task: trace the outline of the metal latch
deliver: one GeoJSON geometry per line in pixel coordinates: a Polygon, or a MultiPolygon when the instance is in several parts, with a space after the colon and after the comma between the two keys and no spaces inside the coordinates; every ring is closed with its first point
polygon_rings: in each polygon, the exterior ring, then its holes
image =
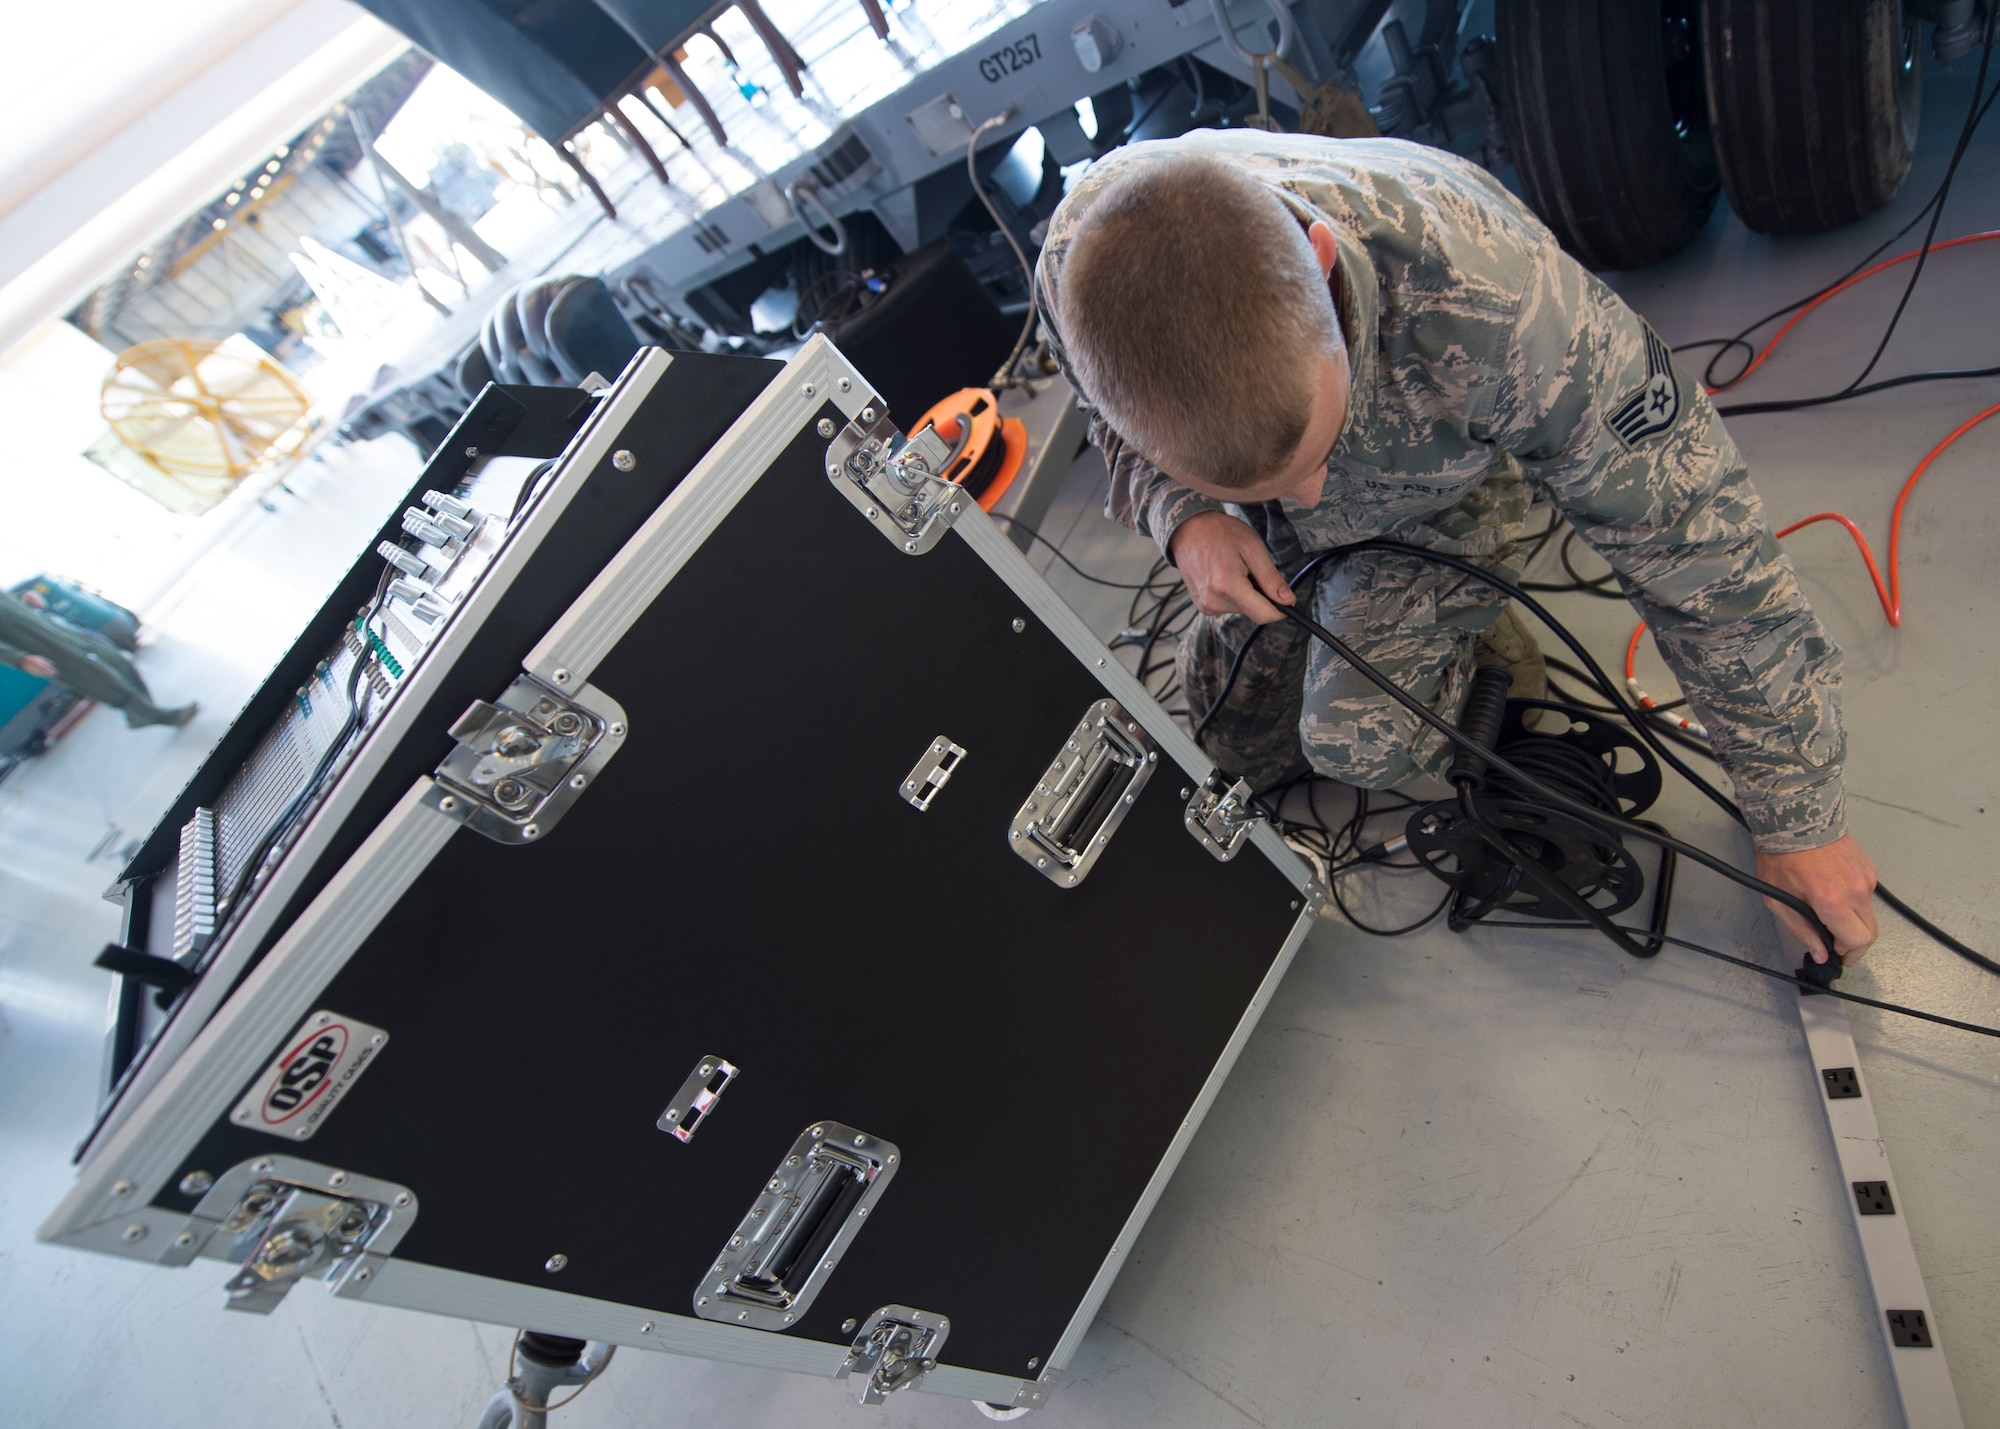
{"type": "Polygon", "coordinates": [[[935,547],[969,500],[961,487],[940,477],[954,453],[951,447],[928,426],[906,441],[878,408],[869,406],[833,440],[826,455],[826,473],[840,493],[906,554],[922,554],[935,547]]]}
{"type": "Polygon", "coordinates": [[[719,1254],[711,1272],[694,1293],[694,1310],[700,1318],[775,1330],[785,1330],[810,1307],[879,1200],[901,1160],[895,1145],[830,1120],[812,1125],[795,1140],[719,1254]]]}
{"type": "Polygon", "coordinates": [[[1074,886],[1088,874],[1147,782],[1158,760],[1157,746],[1139,722],[1112,699],[1101,699],[1090,707],[1013,819],[1009,832],[1010,848],[1059,886],[1074,886]]]}
{"type": "MultiPolygon", "coordinates": [[[[343,1296],[361,1295],[417,1215],[417,1201],[408,1188],[313,1162],[278,1155],[240,1163],[211,1184],[173,1242],[175,1263],[186,1263],[199,1255],[237,1261],[238,1268],[225,1285],[230,1310],[270,1314],[296,1282],[312,1276],[324,1280],[343,1296]]],[[[206,1173],[191,1172],[179,1183],[185,1194],[209,1182],[206,1173]]]]}
{"type": "Polygon", "coordinates": [[[270,1314],[294,1282],[323,1269],[338,1270],[360,1255],[374,1229],[379,1206],[276,1183],[258,1182],[223,1225],[224,1232],[235,1230],[253,1242],[236,1275],[227,1283],[228,1309],[270,1314]]]}
{"type": "Polygon", "coordinates": [[[946,1316],[891,1304],[871,1313],[853,1342],[850,1352],[835,1377],[843,1380],[856,1372],[866,1377],[859,1403],[865,1405],[881,1404],[890,1393],[915,1385],[934,1367],[951,1328],[946,1316]]]}
{"type": "Polygon", "coordinates": [[[1214,772],[1194,793],[1187,806],[1184,820],[1187,828],[1218,861],[1228,862],[1237,855],[1255,823],[1265,815],[1254,803],[1254,790],[1242,778],[1227,784],[1220,772],[1214,772]]]}
{"type": "Polygon", "coordinates": [[[436,770],[425,802],[474,831],[503,844],[522,844],[545,836],[622,744],[627,730],[624,713],[617,702],[587,684],[574,691],[559,691],[530,675],[522,675],[493,703],[477,700],[449,731],[457,746],[436,770]]]}

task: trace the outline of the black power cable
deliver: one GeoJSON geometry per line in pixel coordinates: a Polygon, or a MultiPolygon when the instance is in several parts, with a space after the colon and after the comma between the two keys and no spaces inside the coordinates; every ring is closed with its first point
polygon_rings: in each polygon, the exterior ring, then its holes
{"type": "Polygon", "coordinates": [[[1328,892],[1345,919],[1358,930],[1378,937],[1391,938],[1411,934],[1429,925],[1445,912],[1456,896],[1456,890],[1448,888],[1437,904],[1416,920],[1396,928],[1377,928],[1363,921],[1350,909],[1337,885],[1329,876],[1328,892]]]}
{"type": "Polygon", "coordinates": [[[1003,514],[989,513],[989,518],[1019,529],[1051,552],[1055,558],[1079,577],[1091,583],[1107,588],[1141,592],[1156,590],[1156,582],[1152,580],[1140,583],[1119,582],[1099,577],[1084,570],[1067,557],[1058,546],[1032,527],[1003,514]]]}
{"type": "MultiPolygon", "coordinates": [[[[1820,932],[1830,956],[1824,967],[1829,977],[1839,976],[1833,937],[1803,900],[1692,846],[1646,826],[1619,820],[1605,822],[1598,813],[1546,788],[1503,759],[1482,748],[1379,673],[1330,633],[1294,608],[1284,608],[1284,615],[1320,639],[1373,683],[1461,748],[1469,749],[1571,815],[1598,823],[1612,834],[1626,833],[1698,863],[1745,887],[1790,906],[1820,932]]],[[[1637,707],[1632,705],[1581,642],[1528,591],[1467,559],[1400,542],[1378,538],[1318,553],[1289,581],[1296,587],[1326,562],[1351,552],[1372,549],[1396,551],[1434,561],[1488,583],[1523,604],[1578,656],[1588,673],[1585,677],[1659,757],[1740,825],[1746,822],[1737,805],[1668,749],[1662,731],[1637,707]]],[[[1646,955],[1610,924],[1592,922],[1624,950],[1638,957],[1646,955]]],[[[1952,938],[1942,944],[1984,966],[1989,961],[1952,938]]],[[[1204,726],[1229,696],[1234,680],[1227,682],[1203,720],[1204,726]]],[[[1231,668],[1240,670],[1244,655],[1265,627],[1259,626],[1246,640],[1231,668]]],[[[1807,977],[1791,979],[1818,990],[1807,977]]]]}
{"type": "MultiPolygon", "coordinates": [[[[1837,964],[1832,957],[1833,939],[1803,900],[1730,866],[1711,855],[1637,822],[1605,817],[1524,773],[1520,768],[1451,725],[1383,676],[1319,623],[1291,608],[1284,615],[1310,632],[1382,690],[1471,755],[1512,778],[1552,806],[1604,828],[1608,834],[1628,833],[1698,862],[1750,888],[1794,907],[1820,932],[1829,951],[1828,970],[1837,976],[1837,964]]],[[[1813,978],[1806,967],[1790,975],[1679,939],[1671,941],[1798,985],[1805,993],[1829,995],[2000,1039],[2000,1031],[1841,991],[1813,978]]],[[[1641,958],[1650,952],[1631,939],[1661,937],[1650,930],[1634,930],[1613,923],[1573,894],[1563,899],[1564,886],[1541,872],[1532,860],[1519,860],[1516,865],[1526,877],[1540,881],[1544,892],[1569,902],[1584,923],[1602,933],[1623,950],[1641,958]]],[[[1510,852],[1504,839],[1496,834],[1489,843],[1504,858],[1510,852]]],[[[1468,818],[1478,823],[1480,815],[1462,788],[1468,818]]]]}
{"type": "Polygon", "coordinates": [[[2000,365],[1986,368],[1929,371],[1909,374],[1819,397],[1721,405],[1715,408],[1718,415],[1728,417],[1800,410],[1842,402],[1873,393],[1909,385],[1939,381],[2000,376],[2000,365]]]}
{"type": "Polygon", "coordinates": [[[2000,976],[2000,963],[1974,950],[1924,917],[1878,881],[1875,892],[1889,906],[1933,939],[1966,960],[1990,973],[2000,976]]]}
{"type": "MultiPolygon", "coordinates": [[[[2000,92],[1999,83],[1990,94],[1984,90],[1995,38],[1995,21],[2000,18],[2000,4],[1989,4],[1980,64],[1973,87],[1972,100],[1942,181],[1928,202],[1901,230],[1877,247],[1841,277],[1812,294],[1759,320],[1733,338],[1704,340],[1681,345],[1680,351],[1691,347],[1720,346],[1704,370],[1704,382],[1711,386],[1727,386],[1713,381],[1714,363],[1734,346],[1749,347],[1742,339],[1766,323],[1815,301],[1854,275],[1929,214],[1930,221],[1912,272],[1894,312],[1865,368],[1842,389],[1820,397],[1717,406],[1718,414],[1726,417],[1805,409],[1825,405],[1912,383],[2000,375],[2000,367],[1912,373],[1875,384],[1863,385],[1881,359],[1900,322],[1929,257],[1955,175],[1975,133],[2000,92]]],[[[1741,379],[1755,359],[1753,354],[1733,381],[1741,379]]]]}
{"type": "MultiPolygon", "coordinates": [[[[1591,685],[1608,703],[1602,712],[1618,714],[1665,765],[1672,768],[1739,825],[1747,823],[1735,802],[1698,774],[1666,746],[1672,742],[1711,759],[1711,750],[1653,718],[1653,712],[1633,704],[1578,638],[1526,588],[1462,557],[1392,540],[1376,539],[1327,550],[1309,557],[1286,581],[1295,589],[1312,579],[1327,562],[1354,551],[1377,549],[1410,554],[1457,570],[1466,576],[1486,582],[1523,605],[1563,642],[1582,663],[1581,670],[1551,659],[1550,664],[1591,685]]],[[[1642,825],[1629,825],[1629,831],[1647,842],[1685,855],[1748,888],[1791,905],[1823,934],[1829,954],[1827,968],[1835,970],[1834,941],[1803,901],[1709,855],[1642,825]]],[[[1889,905],[1946,948],[1986,970],[2000,975],[2000,965],[1931,923],[1878,881],[1875,892],[1889,905]]],[[[1357,669],[1462,748],[1466,743],[1461,733],[1337,643],[1330,633],[1315,630],[1357,669]]],[[[1257,626],[1238,649],[1225,684],[1195,727],[1197,741],[1229,698],[1247,653],[1266,627],[1257,626]]],[[[1354,845],[1367,808],[1364,797],[1354,818],[1354,845]]],[[[1557,522],[1536,538],[1535,552],[1545,545],[1557,522]]],[[[1487,751],[1477,751],[1497,767],[1507,767],[1487,751]]],[[[1336,872],[1337,850],[1329,855],[1329,874],[1336,872]]],[[[1296,610],[1285,610],[1287,617],[1304,623],[1296,610]]],[[[1357,858],[1348,868],[1374,860],[1357,858]]],[[[1031,527],[1015,522],[1045,542],[1031,527]]],[[[1789,975],[1772,973],[1786,980],[1801,980],[1789,975]]]]}
{"type": "MultiPolygon", "coordinates": [[[[1829,954],[1828,969],[1836,968],[1833,938],[1806,901],[1739,869],[1725,860],[1642,825],[1615,820],[1543,784],[1507,760],[1482,746],[1388,679],[1322,625],[1294,607],[1279,607],[1283,616],[1319,639],[1364,677],[1456,745],[1497,768],[1562,811],[1613,834],[1628,833],[1694,861],[1754,891],[1789,905],[1820,933],[1829,954]]],[[[1583,660],[1600,689],[1662,759],[1742,823],[1744,818],[1732,802],[1670,752],[1636,714],[1584,646],[1525,590],[1466,559],[1391,540],[1374,539],[1332,548],[1315,554],[1287,581],[1295,590],[1330,561],[1361,550],[1390,550],[1433,560],[1485,582],[1523,602],[1583,660]]],[[[1229,679],[1197,728],[1197,740],[1227,699],[1249,651],[1266,627],[1260,625],[1248,636],[1234,658],[1229,679]]],[[[1606,931],[1613,941],[1625,946],[1617,934],[1606,931]]]]}
{"type": "Polygon", "coordinates": [[[2000,7],[1989,6],[1988,20],[1979,70],[1973,88],[1973,98],[1933,207],[1924,240],[1909,279],[1892,316],[1867,364],[1844,390],[1850,392],[1862,385],[1881,359],[1898,326],[1927,262],[1956,172],[1984,112],[1981,99],[1990,62],[1995,18],[2000,16],[2000,7]]]}
{"type": "MultiPolygon", "coordinates": [[[[1878,880],[1874,892],[1881,900],[1933,940],[1984,971],[2000,976],[2000,963],[1972,948],[1925,917],[1878,880]]],[[[1656,733],[1706,758],[1715,759],[1712,748],[1705,743],[1655,718],[1657,713],[1686,705],[1685,697],[1640,710],[1654,728],[1656,733]]],[[[1581,672],[1552,659],[1550,666],[1570,672],[1575,678],[1585,678],[1581,672]]],[[[1606,706],[1599,712],[1616,713],[1606,706]]],[[[1582,708],[1599,709],[1584,704],[1582,708]]]]}
{"type": "Polygon", "coordinates": [[[1617,586],[1615,571],[1588,578],[1577,570],[1571,555],[1572,546],[1580,533],[1572,526],[1566,530],[1558,547],[1559,562],[1567,578],[1562,581],[1536,581],[1527,579],[1525,574],[1548,545],[1557,530],[1566,526],[1562,514],[1551,507],[1549,526],[1536,536],[1521,538],[1533,542],[1520,564],[1524,574],[1520,584],[1526,590],[1547,593],[1580,593],[1594,597],[1623,600],[1623,590],[1617,586]]]}
{"type": "MultiPolygon", "coordinates": [[[[1384,676],[1320,623],[1294,608],[1284,608],[1284,616],[1319,639],[1364,677],[1460,748],[1501,772],[1542,801],[1614,837],[1634,836],[1698,863],[1728,879],[1792,908],[1817,931],[1830,951],[1836,942],[1806,900],[1733,866],[1727,860],[1640,824],[1608,815],[1542,782],[1503,756],[1481,745],[1384,676]]],[[[1607,932],[1620,946],[1642,957],[1614,932],[1607,932]]]]}
{"type": "MultiPolygon", "coordinates": [[[[1718,349],[1704,367],[1702,379],[1705,386],[1726,387],[1741,379],[1755,360],[1757,350],[1745,340],[1751,333],[1823,297],[1860,272],[1923,221],[1949,189],[1942,183],[1903,226],[1856,262],[1847,270],[1818,289],[1757,319],[1732,337],[1695,340],[1675,345],[1674,352],[1711,347],[1718,349]],[[1743,366],[1729,378],[1720,378],[1714,369],[1728,351],[1738,348],[1743,352],[1743,366]]],[[[1976,87],[1972,99],[1976,110],[1971,126],[1976,131],[1996,98],[2000,98],[2000,84],[1981,102],[1976,87]]]]}
{"type": "MultiPolygon", "coordinates": [[[[1591,706],[1565,691],[1563,698],[1598,713],[1618,714],[1630,721],[1635,715],[1649,726],[1652,734],[1707,759],[1716,758],[1710,745],[1658,716],[1687,704],[1685,697],[1649,706],[1591,706]]],[[[1972,948],[1920,914],[1879,880],[1874,891],[1881,900],[1943,947],[1988,972],[2000,977],[2000,963],[1972,948]]],[[[1597,587],[1615,577],[1615,571],[1599,577],[1585,577],[1575,569],[1568,555],[1569,543],[1578,533],[1571,527],[1560,548],[1563,567],[1571,578],[1568,582],[1519,582],[1513,592],[1582,593],[1598,595],[1619,595],[1597,587]]],[[[1592,685],[1606,678],[1600,669],[1595,676],[1551,656],[1547,659],[1550,668],[1592,685]]],[[[1550,526],[1536,536],[1524,567],[1547,545],[1555,528],[1563,523],[1559,514],[1552,514],[1550,526]]],[[[1538,616],[1567,640],[1567,633],[1544,610],[1528,602],[1538,616]]],[[[1894,379],[1867,390],[1901,384],[1905,379],[1894,379]]],[[[1998,366],[1979,375],[2000,375],[1998,366]]],[[[1715,798],[1715,792],[1704,786],[1704,792],[1715,798]]],[[[1505,583],[1493,577],[1495,584],[1505,588],[1505,583]]],[[[1733,817],[1737,814],[1732,801],[1729,807],[1733,817]]],[[[2000,97],[2000,83],[1996,83],[1995,94],[2000,97]]],[[[1675,765],[1684,776],[1689,772],[1675,765]]]]}
{"type": "MultiPolygon", "coordinates": [[[[1201,746],[1208,727],[1219,713],[1236,682],[1247,657],[1266,627],[1259,625],[1245,638],[1233,658],[1222,691],[1192,730],[1192,737],[1197,746],[1201,746]]],[[[1303,579],[1306,573],[1302,572],[1298,579],[1303,579]]]]}
{"type": "MultiPolygon", "coordinates": [[[[1806,993],[1824,995],[1986,1036],[2000,1038],[2000,1029],[1974,1024],[1844,991],[1837,988],[1812,985],[1794,975],[1692,941],[1669,935],[1656,935],[1647,929],[1623,928],[1623,932],[1643,937],[1659,936],[1664,942],[1727,962],[1781,982],[1800,985],[1806,993]]],[[[1486,919],[1481,924],[1488,927],[1541,931],[1590,930],[1592,926],[1584,922],[1544,921],[1525,921],[1486,919]]]]}
{"type": "MultiPolygon", "coordinates": [[[[287,805],[270,822],[227,894],[218,901],[218,910],[233,919],[249,887],[280,840],[321,787],[331,767],[365,721],[368,702],[363,693],[366,671],[376,660],[367,640],[372,622],[382,606],[394,568],[385,564],[372,598],[355,622],[361,645],[349,673],[346,688],[347,709],[342,724],[327,745],[311,774],[287,805]]],[[[221,946],[222,938],[217,936],[211,946],[221,946]]]]}
{"type": "Polygon", "coordinates": [[[1360,850],[1360,839],[1370,818],[1404,812],[1418,807],[1418,801],[1393,793],[1377,808],[1372,791],[1356,788],[1353,812],[1337,830],[1327,825],[1317,806],[1317,794],[1325,782],[1309,772],[1282,785],[1263,791],[1259,800],[1277,802],[1271,821],[1295,847],[1305,847],[1325,861],[1329,896],[1349,923],[1360,930],[1381,937],[1401,937],[1430,924],[1449,908],[1455,894],[1451,889],[1427,912],[1413,922],[1394,928],[1377,927],[1363,920],[1348,906],[1338,875],[1365,866],[1375,870],[1424,871],[1424,865],[1414,861],[1398,862],[1373,850],[1360,850]],[[1286,793],[1303,785],[1309,819],[1296,821],[1282,814],[1286,793]]]}
{"type": "MultiPolygon", "coordinates": [[[[1674,345],[1675,353],[1710,347],[1718,349],[1703,367],[1702,384],[1711,388],[1724,388],[1743,378],[1756,358],[1757,349],[1746,340],[1751,333],[1825,296],[1861,271],[1924,220],[1938,202],[1944,190],[1941,184],[1902,227],[1853,264],[1850,268],[1818,289],[1759,318],[1731,337],[1694,340],[1674,345]],[[1743,351],[1742,368],[1727,378],[1717,376],[1715,367],[1730,350],[1739,348],[1743,351]]],[[[1995,97],[2000,97],[2000,85],[1979,108],[1973,127],[1982,122],[1995,97]]],[[[1980,104],[1975,91],[1974,104],[1980,104]]]]}
{"type": "MultiPolygon", "coordinates": [[[[1500,907],[1535,917],[1567,918],[1581,901],[1614,916],[1639,900],[1645,878],[1621,840],[1607,837],[1601,824],[1587,825],[1550,807],[1538,794],[1550,788],[1621,823],[1634,821],[1660,794],[1659,766],[1616,727],[1575,706],[1547,700],[1508,701],[1511,678],[1505,668],[1476,668],[1457,728],[1535,779],[1532,787],[1460,750],[1446,774],[1457,795],[1420,806],[1407,820],[1403,840],[1422,864],[1456,891],[1449,925],[1458,932],[1500,907]],[[1567,890],[1560,894],[1522,864],[1530,859],[1567,890]],[[1639,763],[1620,773],[1624,754],[1638,755],[1639,763]],[[1545,712],[1561,716],[1557,722],[1544,721],[1545,712]]],[[[1663,931],[1674,863],[1665,854],[1655,889],[1655,931],[1663,931]]],[[[1650,938],[1643,955],[1658,952],[1658,940],[1650,938]]]]}
{"type": "MultiPolygon", "coordinates": [[[[1632,704],[1579,640],[1526,590],[1464,558],[1395,541],[1370,540],[1323,552],[1316,560],[1358,550],[1385,549],[1420,556],[1482,579],[1521,603],[1579,657],[1588,673],[1586,677],[1659,758],[1742,826],[1747,822],[1735,802],[1698,774],[1665,746],[1679,732],[1663,729],[1639,707],[1632,704]]],[[[2000,971],[1992,961],[1948,935],[1940,935],[1939,943],[1990,971],[2000,971]]],[[[1901,913],[1906,905],[1878,881],[1875,891],[1901,913]]],[[[1766,885],[1744,873],[1737,879],[1761,891],[1766,885]]],[[[1712,752],[1690,743],[1692,750],[1713,757],[1712,752]]],[[[1926,921],[1917,924],[1928,933],[1935,927],[1926,921]]]]}

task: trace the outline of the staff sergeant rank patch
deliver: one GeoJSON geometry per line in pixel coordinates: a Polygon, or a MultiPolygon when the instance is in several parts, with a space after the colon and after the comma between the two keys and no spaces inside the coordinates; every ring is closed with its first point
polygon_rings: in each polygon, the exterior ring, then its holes
{"type": "Polygon", "coordinates": [[[1644,385],[1605,416],[1605,423],[1628,449],[1635,448],[1641,441],[1670,427],[1680,412],[1681,396],[1669,351],[1648,325],[1643,325],[1647,358],[1647,377],[1644,385]]]}

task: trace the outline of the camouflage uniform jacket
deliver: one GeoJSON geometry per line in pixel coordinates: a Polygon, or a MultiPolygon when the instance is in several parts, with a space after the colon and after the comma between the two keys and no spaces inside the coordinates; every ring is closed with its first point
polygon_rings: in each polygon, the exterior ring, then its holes
{"type": "MultiPolygon", "coordinates": [[[[1386,536],[1478,559],[1501,555],[1520,535],[1521,502],[1496,495],[1526,480],[1612,565],[1692,704],[1699,708],[1761,850],[1791,851],[1825,844],[1845,831],[1839,652],[1808,607],[1792,567],[1773,539],[1741,457],[1700,387],[1618,296],[1561,251],[1546,227],[1482,168],[1438,150],[1394,140],[1337,140],[1246,131],[1209,131],[1121,148],[1092,166],[1053,217],[1037,271],[1037,293],[1057,359],[1074,380],[1059,334],[1063,253],[1091,199],[1121,173],[1165,154],[1208,153],[1265,184],[1303,222],[1326,221],[1336,237],[1341,326],[1348,339],[1353,395],[1318,504],[1282,506],[1307,551],[1386,536]]],[[[1202,511],[1231,509],[1175,483],[1093,413],[1090,430],[1112,473],[1107,513],[1167,546],[1178,523],[1202,511]]]]}

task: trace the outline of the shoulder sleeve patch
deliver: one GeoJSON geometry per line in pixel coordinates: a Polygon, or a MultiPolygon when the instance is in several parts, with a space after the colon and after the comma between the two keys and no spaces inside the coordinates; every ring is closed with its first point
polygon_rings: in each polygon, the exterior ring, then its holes
{"type": "Polygon", "coordinates": [[[1681,394],[1668,348],[1646,324],[1644,328],[1647,372],[1644,384],[1608,412],[1604,418],[1605,424],[1628,450],[1672,426],[1681,409],[1681,394]]]}

